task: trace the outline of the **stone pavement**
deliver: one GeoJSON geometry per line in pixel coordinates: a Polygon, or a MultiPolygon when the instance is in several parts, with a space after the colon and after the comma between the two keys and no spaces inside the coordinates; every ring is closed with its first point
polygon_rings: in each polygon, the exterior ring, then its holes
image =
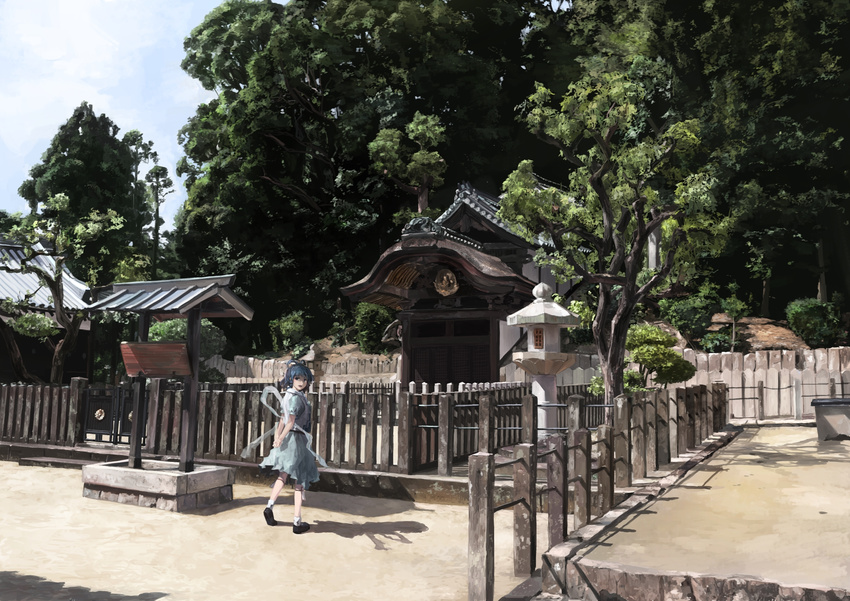
{"type": "Polygon", "coordinates": [[[790,587],[813,587],[823,589],[850,589],[850,441],[818,441],[815,427],[775,427],[745,428],[735,440],[689,472],[678,483],[644,505],[580,553],[579,565],[616,567],[617,571],[635,574],[667,574],[712,575],[773,582],[790,587]]]}
{"type": "MultiPolygon", "coordinates": [[[[105,601],[202,600],[206,601],[274,598],[367,600],[402,599],[459,601],[467,599],[467,506],[437,505],[309,491],[303,515],[313,528],[301,536],[291,531],[292,491],[286,487],[275,508],[276,518],[290,525],[268,527],[261,516],[270,490],[265,484],[234,484],[234,501],[213,510],[184,514],[83,498],[80,470],[20,466],[10,461],[0,461],[0,601],[105,601]]],[[[503,596],[524,580],[512,576],[512,512],[496,513],[496,598],[503,596]]],[[[544,540],[545,520],[541,520],[539,540],[544,540]]]]}

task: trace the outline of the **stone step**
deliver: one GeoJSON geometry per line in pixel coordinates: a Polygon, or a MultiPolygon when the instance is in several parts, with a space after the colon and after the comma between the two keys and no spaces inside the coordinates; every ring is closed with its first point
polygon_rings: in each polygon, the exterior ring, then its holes
{"type": "Polygon", "coordinates": [[[27,457],[19,459],[19,465],[24,466],[35,466],[74,469],[81,469],[85,465],[89,465],[97,462],[90,460],[69,458],[49,457],[37,456],[39,457],[27,457]]]}

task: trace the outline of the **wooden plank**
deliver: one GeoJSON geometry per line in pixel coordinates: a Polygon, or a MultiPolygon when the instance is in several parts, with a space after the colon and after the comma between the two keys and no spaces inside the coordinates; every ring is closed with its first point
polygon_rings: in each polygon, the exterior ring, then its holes
{"type": "MultiPolygon", "coordinates": [[[[236,405],[236,415],[234,447],[232,456],[232,460],[237,461],[240,459],[243,449],[247,446],[250,441],[249,436],[249,413],[248,390],[241,390],[237,392],[236,405]]],[[[315,419],[310,423],[315,424],[315,419]]]]}
{"type": "Polygon", "coordinates": [[[229,459],[233,451],[233,443],[235,423],[235,414],[234,409],[235,393],[230,390],[224,392],[223,398],[222,413],[220,420],[222,429],[221,442],[221,446],[216,455],[216,459],[229,459]]]}
{"type": "Polygon", "coordinates": [[[160,379],[152,379],[150,383],[150,389],[148,401],[148,408],[145,447],[146,452],[151,453],[155,452],[157,445],[157,440],[160,434],[158,426],[162,403],[163,389],[164,380],[160,379]]]}
{"type": "Polygon", "coordinates": [[[781,417],[780,408],[779,370],[771,366],[766,372],[764,381],[765,385],[764,389],[765,393],[765,417],[781,417]]]}
{"type": "Polygon", "coordinates": [[[389,472],[394,461],[393,450],[393,434],[394,430],[393,426],[394,418],[393,404],[394,392],[393,388],[385,387],[382,391],[380,397],[380,423],[381,427],[380,440],[380,462],[379,469],[383,472],[389,472]]]}
{"type": "Polygon", "coordinates": [[[362,436],[361,432],[362,426],[363,394],[360,388],[349,390],[348,400],[349,412],[349,430],[348,434],[349,438],[347,464],[349,469],[356,469],[361,461],[362,441],[362,436]]]}
{"type": "Polygon", "coordinates": [[[120,347],[127,374],[131,377],[141,375],[152,378],[163,377],[188,376],[192,374],[186,343],[166,342],[121,342],[120,347]]]}
{"type": "Polygon", "coordinates": [[[42,397],[43,386],[39,385],[33,385],[28,387],[28,405],[27,410],[31,411],[31,415],[27,421],[27,428],[26,439],[31,442],[39,442],[39,430],[41,421],[42,397]]]}
{"type": "Polygon", "coordinates": [[[331,441],[332,417],[331,413],[333,405],[331,401],[334,393],[336,384],[332,384],[330,391],[325,390],[323,386],[319,394],[319,418],[318,445],[317,452],[327,461],[331,459],[331,441]]]}
{"type": "Polygon", "coordinates": [[[180,449],[181,429],[182,417],[183,397],[184,391],[176,391],[174,398],[174,410],[172,416],[172,423],[173,427],[171,441],[171,447],[170,452],[175,455],[179,455],[180,449]]]}
{"type": "Polygon", "coordinates": [[[364,452],[363,460],[365,469],[370,470],[374,470],[376,466],[378,434],[377,431],[377,396],[374,390],[368,390],[364,396],[364,423],[365,429],[364,452]]]}
{"type": "Polygon", "coordinates": [[[47,439],[54,444],[58,444],[60,439],[59,436],[59,405],[61,401],[61,386],[51,386],[49,391],[50,397],[49,430],[46,433],[47,439]]]}
{"type": "Polygon", "coordinates": [[[779,415],[782,417],[794,418],[794,384],[791,370],[779,370],[779,380],[778,384],[780,392],[779,397],[779,415]]]}
{"type": "Polygon", "coordinates": [[[10,413],[9,394],[9,385],[0,384],[0,440],[7,438],[6,427],[9,422],[8,417],[10,413]]]}
{"type": "Polygon", "coordinates": [[[38,440],[42,442],[50,442],[50,421],[52,409],[52,390],[53,386],[43,386],[41,389],[42,404],[40,425],[38,431],[38,440]]]}
{"type": "Polygon", "coordinates": [[[60,415],[59,420],[59,431],[57,444],[64,445],[68,445],[69,431],[71,437],[73,437],[74,425],[70,420],[70,387],[62,387],[59,392],[60,415]]]}
{"type": "Polygon", "coordinates": [[[32,413],[35,395],[35,385],[30,385],[25,387],[25,403],[23,420],[20,426],[20,440],[23,442],[31,441],[32,437],[32,422],[33,418],[32,413]]]}
{"type": "Polygon", "coordinates": [[[334,401],[334,419],[333,442],[333,449],[332,462],[335,467],[341,467],[343,461],[345,456],[343,450],[345,446],[346,438],[345,434],[346,418],[346,398],[349,386],[347,382],[343,387],[341,391],[337,391],[334,401]]]}

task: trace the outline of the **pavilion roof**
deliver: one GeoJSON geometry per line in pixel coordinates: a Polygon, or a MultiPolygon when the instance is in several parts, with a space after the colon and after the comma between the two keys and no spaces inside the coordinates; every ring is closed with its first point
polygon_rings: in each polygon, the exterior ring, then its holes
{"type": "MultiPolygon", "coordinates": [[[[17,302],[25,300],[30,293],[28,305],[31,310],[51,312],[54,308],[52,295],[47,287],[42,284],[37,274],[33,272],[23,273],[13,273],[0,270],[0,299],[10,299],[17,302]]],[[[76,278],[66,267],[63,276],[65,309],[80,310],[88,309],[89,289],[86,283],[76,278]]],[[[4,261],[10,268],[18,269],[25,257],[24,248],[19,244],[0,239],[0,261],[4,261]]],[[[54,262],[50,257],[39,255],[28,261],[43,269],[48,273],[53,274],[55,267],[54,262]]],[[[42,245],[38,244],[35,250],[40,250],[42,245]]]]}

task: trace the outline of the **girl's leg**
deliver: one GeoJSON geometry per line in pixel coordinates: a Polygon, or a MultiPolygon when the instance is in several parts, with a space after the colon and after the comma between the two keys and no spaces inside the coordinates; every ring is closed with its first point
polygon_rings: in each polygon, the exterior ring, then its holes
{"type": "Polygon", "coordinates": [[[296,534],[300,534],[309,530],[309,525],[301,521],[301,511],[303,503],[304,489],[302,485],[295,483],[294,504],[294,509],[293,532],[296,534]]]}
{"type": "Polygon", "coordinates": [[[287,480],[288,476],[285,472],[280,472],[279,476],[275,482],[267,506],[264,510],[264,517],[268,525],[273,526],[277,524],[273,514],[273,506],[287,480]]]}

